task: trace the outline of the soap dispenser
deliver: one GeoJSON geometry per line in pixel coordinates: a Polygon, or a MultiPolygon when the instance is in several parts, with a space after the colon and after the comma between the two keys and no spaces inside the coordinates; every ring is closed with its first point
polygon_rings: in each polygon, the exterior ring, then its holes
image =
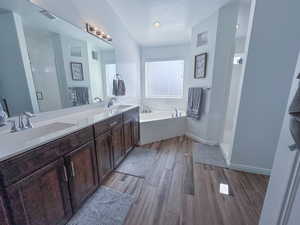
{"type": "Polygon", "coordinates": [[[7,122],[7,118],[8,118],[7,114],[4,110],[0,102],[0,127],[3,126],[5,126],[7,122]]]}

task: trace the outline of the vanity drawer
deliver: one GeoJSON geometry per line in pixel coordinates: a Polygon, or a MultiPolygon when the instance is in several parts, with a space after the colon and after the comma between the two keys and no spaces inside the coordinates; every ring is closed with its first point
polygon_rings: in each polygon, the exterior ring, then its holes
{"type": "Polygon", "coordinates": [[[94,138],[93,131],[93,127],[91,126],[86,128],[85,128],[67,136],[61,139],[60,144],[60,150],[62,154],[64,154],[68,153],[93,139],[94,138]]]}
{"type": "Polygon", "coordinates": [[[138,120],[139,116],[139,107],[132,109],[124,113],[124,121],[134,120],[138,120]]]}
{"type": "Polygon", "coordinates": [[[19,180],[53,161],[67,153],[88,142],[93,139],[93,126],[86,128],[44,145],[29,151],[0,163],[0,172],[2,180],[4,185],[7,186],[19,180]]]}
{"type": "Polygon", "coordinates": [[[40,168],[55,160],[61,156],[60,147],[60,141],[58,140],[49,143],[40,147],[36,148],[25,153],[7,160],[0,163],[0,172],[3,184],[6,186],[8,186],[16,182],[40,168]]]}
{"type": "Polygon", "coordinates": [[[122,114],[121,114],[100,122],[94,125],[95,133],[95,137],[96,137],[110,130],[111,128],[120,124],[123,122],[123,118],[122,114]]]}

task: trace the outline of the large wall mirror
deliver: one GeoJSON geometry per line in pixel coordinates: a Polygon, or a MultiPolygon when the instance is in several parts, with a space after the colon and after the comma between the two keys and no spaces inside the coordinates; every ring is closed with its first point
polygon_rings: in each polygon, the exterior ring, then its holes
{"type": "Polygon", "coordinates": [[[101,40],[96,37],[34,5],[27,1],[17,6],[10,4],[9,1],[4,1],[8,3],[0,3],[0,27],[1,31],[0,40],[0,101],[4,108],[12,117],[26,111],[30,111],[35,113],[52,111],[70,107],[78,106],[95,103],[98,98],[105,98],[106,94],[106,77],[112,77],[116,72],[115,52],[111,44],[101,40]]]}

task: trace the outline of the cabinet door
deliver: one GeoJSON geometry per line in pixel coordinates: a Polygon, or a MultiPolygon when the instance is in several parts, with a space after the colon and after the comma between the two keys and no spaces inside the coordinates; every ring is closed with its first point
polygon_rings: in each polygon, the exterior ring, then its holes
{"type": "Polygon", "coordinates": [[[71,216],[72,212],[69,197],[66,169],[65,170],[63,158],[56,161],[37,171],[17,183],[10,186],[7,189],[8,198],[11,210],[13,224],[20,225],[62,225],[66,223],[71,216]]]}
{"type": "Polygon", "coordinates": [[[71,196],[71,200],[73,211],[76,211],[91,194],[97,189],[98,185],[98,180],[96,160],[94,142],[90,142],[84,145],[76,150],[75,150],[66,156],[66,163],[69,173],[69,184],[71,196]]]}
{"type": "Polygon", "coordinates": [[[137,115],[133,122],[133,145],[135,146],[139,143],[140,139],[140,126],[139,119],[139,115],[137,115]]]}
{"type": "Polygon", "coordinates": [[[103,181],[110,173],[113,169],[112,154],[112,140],[111,131],[109,131],[105,133],[96,138],[96,150],[98,163],[99,183],[103,182],[103,181]]]}
{"type": "Polygon", "coordinates": [[[123,132],[123,124],[120,124],[112,128],[112,139],[113,157],[114,168],[116,168],[120,162],[121,162],[125,155],[124,145],[123,132]]]}
{"type": "Polygon", "coordinates": [[[10,225],[8,216],[7,212],[7,208],[3,198],[3,196],[0,192],[0,224],[3,225],[10,225]]]}
{"type": "Polygon", "coordinates": [[[124,123],[124,144],[126,152],[126,154],[132,149],[133,145],[133,132],[134,124],[133,120],[130,120],[124,123]]]}

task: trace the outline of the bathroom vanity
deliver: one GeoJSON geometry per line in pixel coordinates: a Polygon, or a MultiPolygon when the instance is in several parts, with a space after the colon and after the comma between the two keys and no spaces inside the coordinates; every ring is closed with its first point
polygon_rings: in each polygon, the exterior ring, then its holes
{"type": "MultiPolygon", "coordinates": [[[[139,107],[129,106],[118,110],[107,113],[87,113],[87,119],[81,118],[84,123],[78,123],[79,125],[68,128],[54,134],[50,134],[52,140],[39,146],[36,142],[34,148],[27,147],[5,157],[1,154],[0,161],[1,188],[0,191],[0,225],[61,225],[66,224],[71,217],[96,190],[108,176],[120,163],[139,141],[139,107]]],[[[21,131],[19,135],[25,131],[21,131]]]]}

